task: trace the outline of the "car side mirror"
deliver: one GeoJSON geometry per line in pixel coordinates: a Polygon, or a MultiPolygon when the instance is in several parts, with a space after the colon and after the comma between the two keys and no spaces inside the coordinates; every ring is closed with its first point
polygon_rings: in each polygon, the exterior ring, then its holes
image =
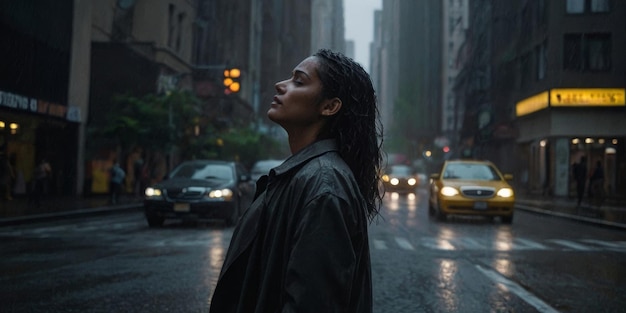
{"type": "Polygon", "coordinates": [[[504,174],[504,179],[508,181],[514,180],[513,179],[513,175],[511,174],[504,174]]]}

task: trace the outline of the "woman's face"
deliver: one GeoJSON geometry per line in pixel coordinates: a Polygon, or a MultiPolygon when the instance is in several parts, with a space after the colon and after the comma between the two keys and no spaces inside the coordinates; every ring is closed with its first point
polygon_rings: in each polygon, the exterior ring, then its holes
{"type": "Polygon", "coordinates": [[[274,97],[270,108],[267,113],[269,119],[280,125],[288,131],[300,129],[309,127],[320,122],[322,118],[321,109],[321,98],[322,85],[319,77],[317,73],[318,63],[316,57],[309,57],[296,66],[292,74],[291,78],[277,83],[275,86],[277,93],[274,97]]]}

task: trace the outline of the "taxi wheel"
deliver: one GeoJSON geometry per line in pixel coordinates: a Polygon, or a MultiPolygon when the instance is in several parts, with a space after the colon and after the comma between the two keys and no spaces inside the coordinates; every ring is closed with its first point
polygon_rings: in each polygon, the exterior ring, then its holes
{"type": "Polygon", "coordinates": [[[443,213],[440,206],[438,206],[436,211],[435,216],[438,221],[446,221],[447,219],[447,214],[443,213]]]}
{"type": "Polygon", "coordinates": [[[513,216],[514,215],[509,215],[511,216],[502,216],[501,219],[502,223],[507,224],[512,224],[513,216]]]}

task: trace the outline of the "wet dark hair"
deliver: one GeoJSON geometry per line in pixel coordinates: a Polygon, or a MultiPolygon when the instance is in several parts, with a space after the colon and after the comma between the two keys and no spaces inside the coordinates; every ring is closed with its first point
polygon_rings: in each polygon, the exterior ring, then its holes
{"type": "Polygon", "coordinates": [[[358,63],[342,54],[325,49],[321,49],[313,55],[317,59],[319,66],[317,72],[322,84],[322,98],[327,99],[337,97],[342,101],[342,106],[338,113],[331,116],[319,135],[319,139],[332,138],[337,139],[340,154],[350,167],[355,177],[361,192],[367,203],[367,215],[371,222],[378,213],[383,195],[379,188],[380,170],[382,159],[382,125],[380,121],[376,94],[369,75],[358,63]]]}

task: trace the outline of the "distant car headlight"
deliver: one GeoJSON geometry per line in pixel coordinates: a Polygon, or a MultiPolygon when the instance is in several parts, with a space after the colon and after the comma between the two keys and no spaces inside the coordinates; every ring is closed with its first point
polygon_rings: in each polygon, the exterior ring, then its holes
{"type": "Polygon", "coordinates": [[[447,187],[443,187],[440,191],[441,195],[451,197],[459,194],[458,190],[452,187],[445,186],[447,187]]]}
{"type": "Polygon", "coordinates": [[[513,190],[510,188],[503,188],[499,190],[498,189],[497,196],[501,197],[506,198],[512,197],[514,194],[513,190]]]}
{"type": "Polygon", "coordinates": [[[390,179],[388,175],[384,175],[383,174],[382,179],[384,182],[389,182],[390,179]]]}
{"type": "Polygon", "coordinates": [[[414,178],[410,178],[409,180],[408,178],[408,184],[412,186],[416,184],[417,182],[418,181],[414,178]]]}
{"type": "Polygon", "coordinates": [[[390,181],[391,184],[394,185],[394,186],[399,184],[399,180],[396,178],[392,178],[390,181]]]}
{"type": "Polygon", "coordinates": [[[160,189],[151,187],[149,187],[145,189],[145,196],[150,199],[162,199],[162,192],[160,189]]]}
{"type": "Polygon", "coordinates": [[[229,201],[231,200],[233,196],[233,192],[231,189],[225,188],[226,189],[214,190],[213,190],[208,193],[208,197],[212,199],[221,199],[225,201],[229,201]]]}

